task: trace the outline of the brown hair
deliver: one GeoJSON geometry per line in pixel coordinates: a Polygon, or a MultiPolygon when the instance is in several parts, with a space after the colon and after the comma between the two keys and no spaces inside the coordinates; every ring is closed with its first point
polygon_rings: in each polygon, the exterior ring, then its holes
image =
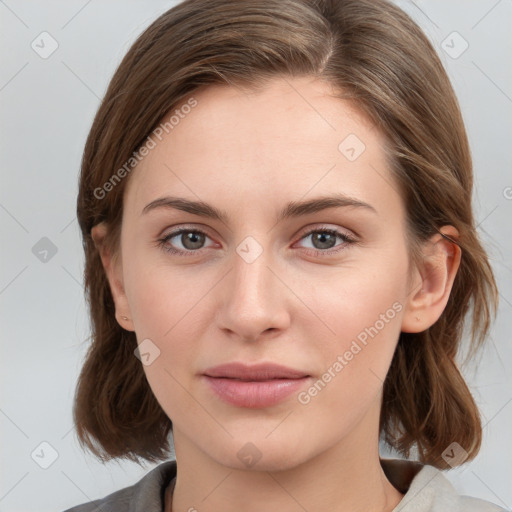
{"type": "Polygon", "coordinates": [[[383,0],[186,0],[164,13],[146,29],[129,50],[116,71],[96,115],[85,146],[76,208],[85,250],[85,287],[92,323],[92,342],[78,381],[73,412],[79,440],[103,460],[118,458],[160,460],[169,457],[168,435],[173,426],[149,388],[141,363],[133,354],[137,344],[135,333],[124,330],[116,321],[114,303],[98,251],[91,237],[91,228],[102,221],[109,227],[105,243],[115,253],[118,249],[125,187],[129,176],[121,180],[113,174],[129,161],[168,112],[186,99],[199,87],[217,83],[255,88],[276,77],[310,76],[322,78],[363,111],[388,138],[391,166],[407,207],[411,255],[419,258],[416,248],[446,224],[459,230],[462,259],[447,306],[438,321],[422,334],[402,333],[384,386],[381,420],[382,438],[406,456],[416,447],[419,460],[441,468],[446,466],[441,453],[455,440],[468,452],[468,461],[477,456],[483,434],[478,409],[455,362],[467,313],[471,310],[471,348],[482,346],[497,304],[497,289],[487,257],[478,238],[471,207],[472,165],[466,133],[455,94],[435,50],[422,31],[401,9],[383,0]]]}

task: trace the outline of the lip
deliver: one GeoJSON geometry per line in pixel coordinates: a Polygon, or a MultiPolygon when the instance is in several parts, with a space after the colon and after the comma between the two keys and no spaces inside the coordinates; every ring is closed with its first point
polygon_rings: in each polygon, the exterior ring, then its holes
{"type": "Polygon", "coordinates": [[[249,365],[242,363],[235,362],[221,365],[210,368],[204,371],[203,374],[211,377],[219,377],[251,381],[264,381],[274,379],[296,379],[308,376],[307,372],[272,363],[262,363],[253,365],[249,365]]]}
{"type": "Polygon", "coordinates": [[[252,365],[247,365],[243,363],[229,363],[207,369],[202,375],[203,379],[221,400],[237,407],[256,408],[269,407],[283,401],[286,397],[300,389],[311,376],[303,371],[271,363],[252,365]]]}

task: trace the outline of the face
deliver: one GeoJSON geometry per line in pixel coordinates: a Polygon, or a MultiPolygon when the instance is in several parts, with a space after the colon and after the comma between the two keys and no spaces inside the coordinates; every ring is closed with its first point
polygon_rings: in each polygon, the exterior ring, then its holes
{"type": "Polygon", "coordinates": [[[258,469],[291,468],[332,448],[346,446],[361,436],[377,435],[381,389],[400,333],[409,287],[404,205],[385,159],[383,135],[348,102],[334,97],[329,85],[307,77],[286,80],[277,79],[255,94],[224,86],[210,86],[192,94],[198,104],[162,138],[132,173],[125,191],[118,275],[124,293],[116,296],[116,305],[129,319],[146,359],[144,369],[152,391],[173,423],[175,442],[193,448],[220,464],[235,468],[247,467],[249,458],[259,458],[258,469]],[[221,219],[185,205],[185,201],[202,202],[224,215],[221,219]],[[339,201],[303,207],[297,205],[329,197],[339,201]],[[182,198],[181,207],[165,205],[165,198],[182,198]],[[230,363],[240,363],[237,367],[214,369],[230,363]]]}

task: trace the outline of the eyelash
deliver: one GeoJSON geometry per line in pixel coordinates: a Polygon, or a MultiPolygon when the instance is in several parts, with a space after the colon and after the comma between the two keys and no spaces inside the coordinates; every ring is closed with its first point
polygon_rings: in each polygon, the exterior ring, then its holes
{"type": "MultiPolygon", "coordinates": [[[[173,248],[167,244],[169,240],[181,234],[190,232],[195,233],[199,233],[208,237],[208,234],[200,229],[182,228],[168,234],[164,237],[157,240],[157,246],[161,248],[165,252],[184,257],[192,256],[198,253],[202,249],[196,250],[190,250],[184,251],[173,248]]],[[[322,228],[313,228],[301,236],[300,240],[302,240],[310,235],[314,233],[325,233],[334,235],[342,239],[345,244],[350,245],[357,243],[358,241],[346,234],[334,229],[322,228]]],[[[310,249],[309,251],[315,256],[325,257],[334,255],[345,249],[347,246],[342,244],[336,249],[321,250],[317,249],[310,249]]]]}

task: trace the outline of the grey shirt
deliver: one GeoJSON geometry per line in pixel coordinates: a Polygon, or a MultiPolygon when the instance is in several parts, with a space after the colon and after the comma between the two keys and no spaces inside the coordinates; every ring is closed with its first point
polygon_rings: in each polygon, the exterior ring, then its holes
{"type": "MultiPolygon", "coordinates": [[[[491,503],[480,499],[458,495],[454,488],[442,472],[431,466],[418,464],[414,462],[388,459],[381,459],[381,464],[387,477],[394,486],[405,495],[393,512],[507,512],[506,510],[491,503]]],[[[117,491],[101,499],[79,505],[68,509],[63,512],[164,512],[165,490],[168,485],[176,476],[176,461],[168,461],[160,464],[153,469],[135,484],[117,491]]]]}

